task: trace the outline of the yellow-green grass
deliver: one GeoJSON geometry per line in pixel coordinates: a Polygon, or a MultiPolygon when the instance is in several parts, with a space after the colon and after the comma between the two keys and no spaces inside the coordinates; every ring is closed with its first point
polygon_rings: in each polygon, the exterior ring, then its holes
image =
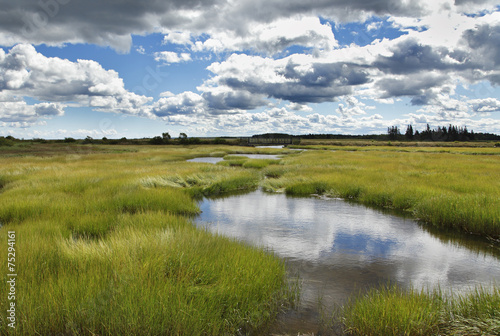
{"type": "Polygon", "coordinates": [[[395,285],[370,290],[366,293],[354,296],[340,311],[340,315],[333,319],[343,324],[347,335],[385,335],[389,336],[412,335],[461,335],[465,336],[482,335],[500,335],[500,288],[479,288],[467,294],[446,294],[438,290],[430,291],[411,289],[405,290],[395,285]]]}
{"type": "MultiPolygon", "coordinates": [[[[188,217],[200,212],[192,195],[213,194],[255,186],[259,178],[259,171],[186,162],[186,158],[208,155],[227,148],[212,147],[194,148],[168,147],[157,148],[144,146],[133,153],[74,154],[59,156],[27,156],[3,157],[0,163],[0,246],[7,248],[7,231],[14,231],[16,235],[16,330],[7,326],[6,313],[9,300],[0,300],[0,334],[25,335],[216,335],[232,334],[264,328],[278,312],[282,304],[294,295],[288,287],[284,263],[271,253],[195,228],[188,217]]],[[[0,297],[7,298],[8,286],[0,286],[0,297]]],[[[7,253],[1,253],[0,263],[6,265],[7,253]]],[[[4,267],[1,279],[5,283],[8,270],[4,267]]]]}
{"type": "Polygon", "coordinates": [[[416,144],[413,146],[407,144],[400,146],[387,145],[387,143],[379,144],[374,145],[372,144],[361,145],[363,146],[349,144],[341,145],[309,145],[291,146],[291,148],[316,150],[351,151],[375,151],[406,152],[440,153],[453,153],[458,154],[481,155],[500,155],[500,147],[488,146],[457,147],[447,146],[444,147],[440,146],[428,146],[416,144]]]}
{"type": "MultiPolygon", "coordinates": [[[[280,159],[252,159],[245,156],[239,155],[225,155],[223,161],[218,162],[218,165],[228,167],[233,167],[237,166],[245,168],[253,168],[260,169],[268,167],[270,165],[275,165],[280,163],[280,159]]],[[[263,154],[269,154],[267,151],[263,154]]]]}
{"type": "Polygon", "coordinates": [[[306,195],[318,193],[354,200],[370,206],[390,208],[412,212],[416,218],[439,227],[448,227],[472,233],[500,238],[500,159],[499,155],[466,155],[454,153],[438,153],[371,151],[308,151],[296,156],[285,157],[280,168],[265,168],[264,173],[276,178],[265,179],[263,185],[266,190],[273,191],[283,190],[292,195],[306,195]]]}
{"type": "MultiPolygon", "coordinates": [[[[464,155],[452,148],[448,153],[422,152],[420,148],[395,151],[390,147],[367,151],[312,151],[286,156],[278,164],[262,165],[261,170],[184,162],[187,158],[244,153],[281,153],[285,150],[213,146],[196,147],[156,146],[127,146],[129,152],[119,151],[117,146],[105,153],[96,153],[76,147],[66,155],[4,156],[0,161],[0,245],[7,246],[7,230],[15,230],[16,236],[18,285],[17,290],[17,330],[7,329],[5,315],[1,313],[0,334],[75,334],[86,335],[143,334],[233,334],[261,328],[276,314],[279,304],[292,294],[286,285],[284,264],[273,255],[194,228],[186,216],[199,213],[193,197],[254,188],[260,180],[265,189],[297,195],[320,193],[355,200],[365,204],[409,211],[426,222],[499,238],[499,155],[464,155]]],[[[417,317],[393,316],[386,330],[407,330],[406,321],[419,330],[435,331],[434,320],[427,320],[428,327],[422,327],[420,311],[426,311],[430,317],[439,316],[438,327],[449,334],[466,335],[479,328],[492,335],[498,323],[498,314],[483,315],[484,308],[498,303],[498,289],[490,295],[480,290],[473,296],[465,296],[446,303],[448,315],[456,318],[446,320],[441,313],[444,309],[433,295],[414,291],[407,295],[391,290],[377,292],[381,300],[367,299],[378,307],[369,307],[373,312],[382,311],[386,300],[410,302],[417,317]]],[[[355,333],[356,324],[348,323],[346,310],[345,326],[355,333]]],[[[0,286],[0,297],[7,297],[7,286],[0,286]]],[[[8,301],[1,300],[0,310],[6,311],[8,301]]],[[[7,264],[5,253],[0,255],[0,263],[7,264]]],[[[380,317],[372,323],[380,325],[380,317]]],[[[353,316],[363,316],[361,311],[353,316]]],[[[2,281],[6,281],[4,269],[2,281]]]]}
{"type": "Polygon", "coordinates": [[[354,147],[377,146],[385,146],[410,147],[437,147],[444,148],[442,147],[466,148],[464,147],[479,148],[494,147],[499,141],[472,141],[464,142],[456,141],[452,142],[434,141],[403,141],[356,139],[301,139],[300,145],[294,145],[290,147],[307,146],[349,146],[354,147]]]}

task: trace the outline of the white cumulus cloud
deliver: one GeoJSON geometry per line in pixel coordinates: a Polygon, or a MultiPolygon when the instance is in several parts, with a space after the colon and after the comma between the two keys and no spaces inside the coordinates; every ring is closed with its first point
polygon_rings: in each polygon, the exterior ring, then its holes
{"type": "Polygon", "coordinates": [[[191,55],[188,53],[178,53],[170,51],[164,51],[160,52],[157,52],[154,54],[155,60],[159,62],[172,63],[178,63],[191,61],[191,55]]]}

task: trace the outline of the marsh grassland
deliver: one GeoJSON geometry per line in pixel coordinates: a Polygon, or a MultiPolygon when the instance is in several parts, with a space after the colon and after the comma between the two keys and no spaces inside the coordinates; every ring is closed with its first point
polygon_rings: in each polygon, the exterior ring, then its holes
{"type": "MultiPolygon", "coordinates": [[[[498,244],[500,231],[500,149],[486,148],[355,147],[324,146],[300,153],[276,149],[257,149],[227,146],[73,146],[65,149],[39,150],[32,148],[0,155],[0,249],[7,250],[7,231],[16,231],[16,329],[6,327],[7,286],[0,286],[0,335],[217,335],[262,334],[279,311],[291,304],[297,293],[287,280],[285,264],[272,253],[196,228],[189,218],[199,213],[196,198],[262,188],[267,191],[299,196],[323,194],[359,202],[369,206],[390,208],[406,212],[428,225],[480,235],[498,244]],[[244,153],[290,153],[280,160],[261,160],[235,156],[244,153]],[[225,157],[218,165],[186,162],[191,158],[205,156],[225,157]]],[[[346,333],[357,335],[493,335],[500,330],[500,293],[498,289],[478,289],[469,295],[451,297],[440,292],[404,291],[393,285],[356,296],[332,320],[343,325],[346,333]]],[[[2,283],[7,282],[7,269],[1,266],[2,283]]],[[[0,253],[0,265],[6,265],[7,253],[0,253]]]]}
{"type": "MultiPolygon", "coordinates": [[[[8,307],[6,279],[7,267],[2,267],[2,285],[0,289],[0,334],[27,335],[218,335],[243,333],[263,329],[293,293],[288,287],[284,263],[271,253],[195,228],[188,217],[200,212],[193,196],[215,194],[256,187],[259,181],[258,171],[184,162],[189,157],[211,155],[225,155],[234,150],[230,148],[209,148],[193,149],[169,147],[143,147],[134,152],[113,153],[114,147],[107,153],[82,154],[84,150],[64,155],[3,157],[0,162],[0,220],[2,224],[0,246],[7,248],[7,231],[15,231],[17,279],[16,287],[16,329],[7,327],[6,312],[8,307]]],[[[2,252],[0,264],[7,265],[7,254],[2,252]]]]}

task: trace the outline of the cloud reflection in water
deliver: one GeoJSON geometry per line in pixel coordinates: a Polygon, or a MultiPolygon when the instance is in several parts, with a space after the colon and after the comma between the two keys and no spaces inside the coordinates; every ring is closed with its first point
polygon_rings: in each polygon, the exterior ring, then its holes
{"type": "MultiPolygon", "coordinates": [[[[199,205],[203,212],[196,221],[198,225],[207,226],[213,231],[271,249],[291,263],[292,267],[296,267],[305,281],[313,282],[328,296],[344,295],[355,288],[360,288],[388,280],[406,285],[411,284],[418,288],[425,286],[433,288],[438,285],[442,288],[464,289],[477,284],[487,285],[500,279],[500,258],[488,254],[475,252],[456,243],[446,243],[423,229],[414,221],[387,214],[359,205],[353,205],[341,200],[310,198],[294,198],[279,194],[267,194],[260,190],[247,194],[212,200],[205,200],[199,205]]],[[[306,286],[305,291],[317,291],[306,286]]]]}

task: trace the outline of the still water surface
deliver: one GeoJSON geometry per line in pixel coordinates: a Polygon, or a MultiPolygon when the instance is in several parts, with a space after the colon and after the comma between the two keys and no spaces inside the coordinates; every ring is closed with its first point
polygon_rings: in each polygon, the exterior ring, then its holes
{"type": "Polygon", "coordinates": [[[187,160],[187,162],[191,162],[206,163],[210,163],[215,164],[221,161],[223,161],[223,158],[221,157],[198,157],[200,158],[196,158],[187,160]]]}
{"type": "MultiPolygon", "coordinates": [[[[280,159],[280,155],[266,154],[238,154],[234,156],[244,156],[250,159],[271,159],[276,160],[280,159]]],[[[219,162],[225,160],[221,157],[200,157],[196,158],[187,160],[188,162],[209,163],[215,164],[219,162]]],[[[232,156],[230,155],[226,157],[230,158],[232,156]]]]}
{"type": "MultiPolygon", "coordinates": [[[[405,286],[433,288],[439,286],[444,290],[462,291],[478,284],[487,285],[500,281],[500,253],[483,242],[477,242],[432,234],[420,226],[416,221],[336,199],[316,198],[294,198],[281,194],[270,194],[258,190],[247,194],[215,199],[204,199],[200,204],[201,214],[195,221],[198,226],[272,250],[286,261],[292,273],[299,275],[302,281],[301,302],[302,316],[296,316],[300,325],[310,324],[312,329],[320,297],[322,304],[330,307],[343,302],[354,291],[362,290],[388,281],[405,286]]],[[[292,329],[294,323],[288,323],[292,329]]]]}

